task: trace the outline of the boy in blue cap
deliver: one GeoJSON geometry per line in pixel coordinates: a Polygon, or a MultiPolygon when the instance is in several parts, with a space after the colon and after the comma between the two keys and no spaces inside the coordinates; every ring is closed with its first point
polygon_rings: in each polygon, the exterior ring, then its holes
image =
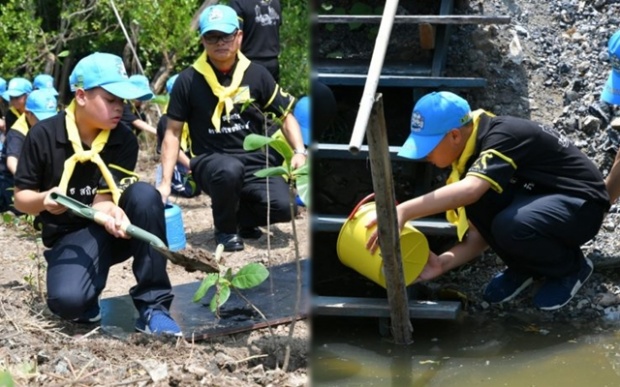
{"type": "MultiPolygon", "coordinates": [[[[450,92],[436,92],[424,96],[415,104],[411,119],[411,133],[398,155],[412,159],[423,159],[440,168],[453,167],[446,186],[397,205],[398,225],[402,229],[406,221],[446,211],[449,221],[456,225],[459,243],[439,256],[432,252],[418,280],[430,280],[479,256],[489,246],[505,262],[507,268],[492,279],[484,291],[484,299],[492,304],[510,301],[537,279],[544,280],[533,299],[534,305],[543,310],[557,310],[568,303],[592,273],[593,265],[582,253],[580,246],[595,236],[609,207],[609,199],[601,173],[589,158],[551,127],[520,118],[493,115],[481,109],[472,112],[466,100],[450,92]]],[[[377,232],[373,231],[366,247],[373,252],[377,247],[377,232]]],[[[377,224],[375,219],[368,226],[377,224]]]]}
{"type": "Polygon", "coordinates": [[[51,75],[42,73],[34,77],[33,84],[33,90],[46,90],[50,92],[53,96],[58,96],[58,92],[54,86],[54,79],[51,75]]]}
{"type": "Polygon", "coordinates": [[[25,103],[27,96],[33,89],[31,82],[25,78],[17,77],[11,79],[8,84],[6,91],[2,95],[3,99],[9,103],[9,109],[6,114],[5,119],[5,128],[9,129],[25,111],[25,103]]]}
{"type": "Polygon", "coordinates": [[[99,321],[101,317],[98,299],[105,287],[110,267],[133,257],[132,267],[137,283],[129,292],[139,315],[134,329],[150,334],[181,335],[181,330],[169,313],[172,300],[171,285],[166,270],[166,259],[147,243],[127,237],[121,226],[130,222],[166,241],[164,206],[160,195],[152,185],[139,181],[133,171],[138,160],[138,141],[129,128],[120,122],[124,99],[143,98],[144,92],[129,82],[121,57],[105,53],[94,53],[80,60],[69,77],[70,89],[75,92],[74,99],[64,112],[36,124],[29,132],[25,140],[15,176],[15,207],[20,211],[39,216],[42,223],[42,241],[48,249],[44,253],[47,263],[47,304],[52,312],[64,319],[86,323],[99,321]],[[109,216],[104,226],[76,216],[49,197],[52,192],[63,193],[109,216]]]}
{"type": "MultiPolygon", "coordinates": [[[[3,99],[0,99],[0,147],[1,149],[3,143],[4,137],[4,133],[6,129],[5,120],[5,108],[4,104],[3,99]]],[[[6,80],[0,77],[0,95],[1,95],[6,91],[6,87],[7,85],[6,80]]]]}
{"type": "Polygon", "coordinates": [[[192,158],[190,163],[192,174],[199,188],[211,196],[216,243],[224,245],[224,251],[238,251],[244,249],[243,238],[253,239],[260,238],[262,232],[258,227],[270,222],[287,222],[291,220],[288,183],[280,176],[266,179],[255,176],[255,172],[268,166],[278,165],[276,158],[271,156],[268,161],[265,151],[247,152],[243,147],[244,138],[251,133],[265,134],[265,113],[272,113],[280,117],[283,123],[282,133],[295,151],[290,166],[296,169],[306,163],[306,152],[298,123],[290,112],[295,99],[280,88],[265,67],[251,63],[240,51],[243,36],[235,10],[227,6],[215,5],[206,8],[199,17],[201,41],[206,50],[191,67],[181,72],[173,88],[167,112],[168,123],[162,146],[162,181],[158,187],[165,201],[169,195],[173,171],[178,158],[180,138],[184,123],[188,124],[192,158]],[[243,104],[251,100],[251,104],[245,110],[243,104]]]}
{"type": "Polygon", "coordinates": [[[25,112],[18,119],[11,129],[7,131],[5,144],[0,153],[0,212],[4,212],[9,210],[15,213],[19,213],[13,206],[13,177],[15,173],[24,140],[30,128],[39,121],[51,117],[57,113],[57,104],[55,96],[46,90],[35,90],[28,95],[25,105],[25,112]]]}

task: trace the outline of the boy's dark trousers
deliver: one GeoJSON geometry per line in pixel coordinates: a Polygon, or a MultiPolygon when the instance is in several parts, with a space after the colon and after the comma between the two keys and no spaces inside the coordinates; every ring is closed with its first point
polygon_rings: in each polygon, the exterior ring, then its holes
{"type": "MultiPolygon", "coordinates": [[[[212,209],[215,228],[221,232],[231,234],[237,233],[238,229],[267,225],[267,210],[268,198],[267,179],[254,176],[255,172],[266,167],[265,155],[256,151],[255,153],[229,155],[225,154],[213,154],[194,157],[191,161],[191,170],[198,187],[210,196],[212,201],[212,209]]],[[[286,222],[291,220],[291,216],[288,184],[281,176],[269,178],[270,223],[286,222]]]]}
{"type": "MultiPolygon", "coordinates": [[[[105,287],[110,267],[134,256],[132,268],[138,284],[129,290],[135,306],[142,314],[147,308],[169,310],[172,301],[171,286],[166,270],[166,259],[147,243],[134,239],[116,238],[107,232],[105,228],[93,222],[87,227],[66,235],[57,240],[53,247],[44,253],[48,266],[47,275],[48,305],[52,312],[66,319],[77,319],[97,303],[97,299],[105,287]]],[[[164,206],[160,194],[153,186],[143,182],[138,182],[131,185],[123,192],[119,204],[133,224],[146,230],[166,241],[164,206]]]]}
{"type": "MultiPolygon", "coordinates": [[[[533,195],[517,193],[508,205],[502,206],[498,201],[490,200],[482,200],[467,209],[468,218],[474,223],[484,238],[507,266],[520,271],[540,276],[560,278],[579,270],[580,261],[584,257],[580,246],[590,240],[598,233],[607,209],[603,204],[561,194],[533,195]]],[[[491,195],[502,196],[492,191],[491,195]]]]}

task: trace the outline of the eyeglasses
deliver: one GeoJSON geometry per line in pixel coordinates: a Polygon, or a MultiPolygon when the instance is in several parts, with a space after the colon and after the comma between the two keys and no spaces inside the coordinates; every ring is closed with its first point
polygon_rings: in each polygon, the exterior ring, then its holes
{"type": "Polygon", "coordinates": [[[216,44],[220,41],[222,41],[226,43],[232,42],[236,36],[238,30],[236,30],[232,32],[233,33],[223,35],[215,34],[204,35],[204,38],[207,44],[216,44]]]}

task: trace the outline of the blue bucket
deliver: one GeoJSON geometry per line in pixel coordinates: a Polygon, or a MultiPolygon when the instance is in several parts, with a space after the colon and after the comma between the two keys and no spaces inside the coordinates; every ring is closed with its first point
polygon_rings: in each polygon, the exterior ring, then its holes
{"type": "Polygon", "coordinates": [[[184,249],[186,246],[186,237],[185,235],[182,214],[180,207],[174,204],[166,204],[165,210],[166,228],[166,234],[168,242],[168,247],[170,251],[178,251],[184,249]]]}

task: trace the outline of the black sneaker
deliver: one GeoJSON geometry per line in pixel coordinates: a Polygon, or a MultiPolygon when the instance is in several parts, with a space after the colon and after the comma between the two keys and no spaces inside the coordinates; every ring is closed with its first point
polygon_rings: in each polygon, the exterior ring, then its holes
{"type": "Polygon", "coordinates": [[[240,236],[245,239],[259,239],[263,234],[263,232],[257,227],[241,227],[239,230],[239,236],[240,236]]]}
{"type": "Polygon", "coordinates": [[[533,301],[535,306],[542,310],[556,310],[566,305],[574,296],[588,279],[593,271],[593,264],[588,258],[584,258],[581,262],[580,270],[577,272],[562,278],[555,278],[547,279],[535,296],[533,301]]]}
{"type": "Polygon", "coordinates": [[[506,268],[503,272],[497,274],[489,283],[485,289],[483,295],[484,300],[490,303],[501,303],[509,301],[513,299],[524,290],[533,283],[533,278],[531,275],[520,272],[510,268],[506,268]]]}
{"type": "Polygon", "coordinates": [[[244,250],[244,244],[242,238],[237,234],[231,233],[233,234],[224,233],[216,230],[214,234],[215,234],[216,243],[224,245],[224,251],[231,252],[244,250]]]}

